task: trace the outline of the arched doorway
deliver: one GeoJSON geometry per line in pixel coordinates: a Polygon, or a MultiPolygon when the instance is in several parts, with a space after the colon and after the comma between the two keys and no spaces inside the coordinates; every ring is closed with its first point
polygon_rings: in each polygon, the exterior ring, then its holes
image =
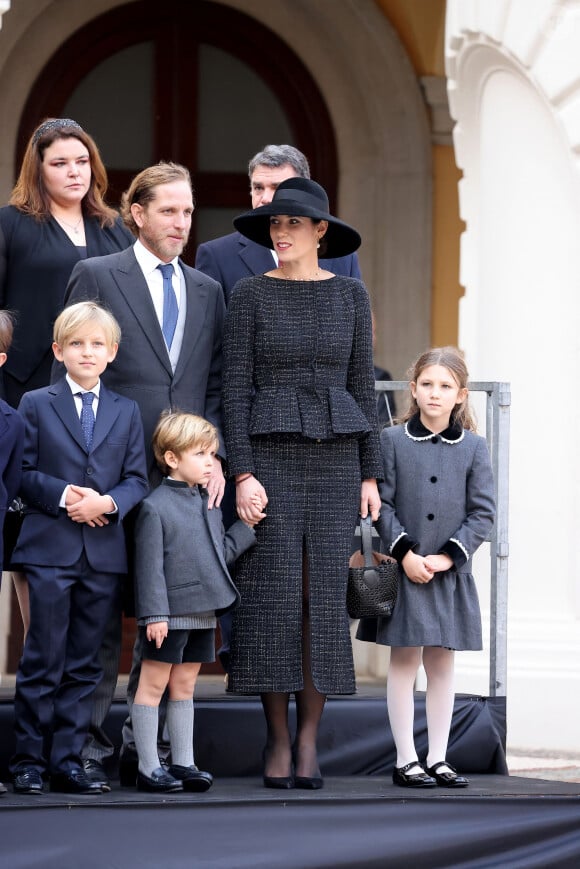
{"type": "Polygon", "coordinates": [[[35,80],[22,114],[17,144],[17,166],[30,133],[44,116],[73,116],[96,138],[109,173],[113,203],[139,169],[165,158],[185,164],[193,174],[198,204],[189,249],[191,262],[198,242],[231,231],[231,218],[249,206],[247,160],[266,143],[285,141],[296,145],[308,156],[313,174],[327,189],[332,203],[335,199],[337,182],[336,144],[329,113],[314,79],[293,51],[271,30],[244,14],[214,2],[177,0],[168,8],[148,0],[138,0],[98,16],[66,40],[35,80]]]}

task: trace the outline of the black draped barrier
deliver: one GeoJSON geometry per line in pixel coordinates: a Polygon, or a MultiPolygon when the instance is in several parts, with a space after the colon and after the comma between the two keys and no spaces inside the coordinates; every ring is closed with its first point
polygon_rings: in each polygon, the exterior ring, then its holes
{"type": "MultiPolygon", "coordinates": [[[[390,775],[395,761],[395,750],[388,723],[385,696],[374,686],[354,696],[329,698],[322,720],[319,738],[319,755],[322,773],[329,776],[390,775]]],[[[222,691],[211,697],[201,695],[195,702],[195,751],[197,764],[218,776],[231,777],[260,775],[262,766],[261,756],[265,740],[265,725],[258,697],[226,697],[222,691]]],[[[505,698],[457,695],[455,704],[448,756],[450,762],[466,773],[507,773],[505,758],[505,698]]],[[[0,779],[7,776],[7,763],[14,749],[12,703],[7,701],[0,705],[0,779]]],[[[427,752],[427,735],[424,694],[418,694],[415,703],[415,739],[420,758],[427,752]]],[[[121,726],[127,711],[125,703],[116,701],[106,723],[106,729],[113,743],[118,747],[121,739],[121,726]]],[[[295,712],[293,702],[290,709],[292,725],[295,712]]]]}
{"type": "MultiPolygon", "coordinates": [[[[257,697],[226,697],[219,682],[209,697],[202,683],[196,707],[196,760],[215,775],[214,785],[208,793],[151,795],[120,787],[115,779],[110,793],[91,796],[70,796],[50,793],[34,796],[6,794],[0,798],[0,866],[12,869],[207,869],[440,869],[576,869],[580,864],[580,784],[546,781],[508,776],[505,759],[505,698],[456,697],[448,759],[471,777],[470,787],[459,792],[438,787],[428,791],[399,788],[391,782],[394,748],[388,725],[384,689],[364,687],[356,697],[329,698],[320,733],[320,757],[326,785],[319,792],[266,790],[261,783],[261,753],[265,735],[263,717],[257,697]]],[[[12,704],[7,697],[0,705],[0,776],[6,779],[6,765],[13,748],[12,704]]],[[[415,733],[420,755],[426,751],[425,696],[417,695],[415,733]]],[[[115,702],[106,726],[117,747],[126,708],[123,702],[115,702]]]]}

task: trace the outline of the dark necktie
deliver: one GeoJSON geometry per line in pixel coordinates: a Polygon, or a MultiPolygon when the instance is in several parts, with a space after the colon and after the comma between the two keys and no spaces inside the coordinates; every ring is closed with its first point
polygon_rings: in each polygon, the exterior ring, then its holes
{"type": "Polygon", "coordinates": [[[163,278],[163,318],[162,331],[168,348],[171,348],[178,317],[178,307],[176,295],[172,283],[172,278],[174,270],[172,264],[161,264],[156,267],[162,272],[163,278]]]}
{"type": "Polygon", "coordinates": [[[90,392],[80,393],[82,401],[82,406],[80,418],[81,425],[87,449],[90,451],[92,443],[95,420],[93,406],[94,392],[90,392]]]}

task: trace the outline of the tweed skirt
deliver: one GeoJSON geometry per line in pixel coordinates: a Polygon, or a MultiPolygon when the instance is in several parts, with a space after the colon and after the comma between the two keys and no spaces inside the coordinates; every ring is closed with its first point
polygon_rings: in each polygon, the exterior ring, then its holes
{"type": "Polygon", "coordinates": [[[358,439],[346,438],[318,442],[295,435],[271,435],[252,438],[256,478],[262,483],[268,496],[267,516],[256,528],[257,544],[236,562],[236,581],[242,600],[233,617],[228,691],[233,693],[296,692],[304,687],[302,666],[303,552],[307,561],[309,592],[311,670],[315,688],[323,694],[351,694],[356,690],[346,600],[348,564],[359,509],[361,477],[358,439]]]}

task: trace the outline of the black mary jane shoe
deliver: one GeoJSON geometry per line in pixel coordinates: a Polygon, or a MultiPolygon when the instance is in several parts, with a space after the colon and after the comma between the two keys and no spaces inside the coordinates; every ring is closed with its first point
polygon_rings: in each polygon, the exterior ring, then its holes
{"type": "Polygon", "coordinates": [[[139,770],[137,774],[137,790],[144,792],[157,793],[167,793],[181,791],[183,790],[182,782],[176,779],[160,766],[152,772],[151,776],[146,775],[139,770]]]}
{"type": "Polygon", "coordinates": [[[436,779],[425,772],[418,761],[414,761],[400,768],[395,767],[392,775],[393,783],[401,787],[416,788],[429,788],[436,787],[437,783],[436,779]],[[408,773],[414,767],[419,767],[423,771],[416,773],[408,773]]]}
{"type": "Polygon", "coordinates": [[[213,776],[208,772],[200,770],[195,765],[189,766],[185,766],[174,764],[169,766],[167,771],[172,777],[181,782],[184,790],[190,792],[205,792],[213,785],[213,776]]]}
{"type": "Polygon", "coordinates": [[[447,761],[442,761],[435,764],[427,769],[428,774],[434,778],[438,786],[452,788],[460,788],[469,786],[469,781],[466,777],[459,774],[447,761]],[[445,771],[440,771],[440,767],[446,767],[445,771]]]}

